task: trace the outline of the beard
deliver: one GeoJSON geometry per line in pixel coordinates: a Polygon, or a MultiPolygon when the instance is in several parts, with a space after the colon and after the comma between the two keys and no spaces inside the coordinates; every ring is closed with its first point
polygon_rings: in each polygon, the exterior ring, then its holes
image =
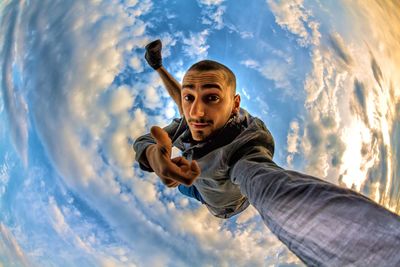
{"type": "Polygon", "coordinates": [[[206,133],[204,131],[200,130],[193,130],[192,133],[192,138],[196,141],[202,141],[206,139],[207,137],[206,133]]]}
{"type": "MultiPolygon", "coordinates": [[[[211,133],[206,134],[208,132],[200,129],[191,128],[193,127],[189,126],[192,136],[193,140],[197,141],[198,142],[205,140],[207,137],[211,135],[211,133]]],[[[213,125],[213,120],[207,119],[208,118],[203,118],[197,119],[189,118],[187,121],[188,124],[193,123],[207,123],[209,128],[211,125],[213,125]]]]}

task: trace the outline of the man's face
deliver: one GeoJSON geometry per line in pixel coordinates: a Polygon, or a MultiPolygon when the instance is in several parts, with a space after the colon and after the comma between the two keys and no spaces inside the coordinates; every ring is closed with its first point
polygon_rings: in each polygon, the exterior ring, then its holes
{"type": "Polygon", "coordinates": [[[238,110],[240,102],[240,95],[233,96],[233,90],[228,84],[223,71],[217,70],[219,71],[190,71],[186,73],[183,80],[181,96],[183,112],[194,140],[201,141],[216,131],[224,126],[231,116],[232,112],[238,110]]]}

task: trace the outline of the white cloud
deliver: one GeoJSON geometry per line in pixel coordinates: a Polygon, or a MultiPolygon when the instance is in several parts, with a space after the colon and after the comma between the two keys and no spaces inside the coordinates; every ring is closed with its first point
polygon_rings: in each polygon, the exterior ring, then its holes
{"type": "Polygon", "coordinates": [[[150,109],[154,109],[162,107],[162,104],[160,96],[158,91],[157,88],[151,85],[150,84],[144,92],[144,105],[145,107],[150,109]]]}
{"type": "Polygon", "coordinates": [[[248,100],[250,100],[250,96],[246,89],[245,88],[241,88],[243,89],[241,90],[243,94],[246,98],[248,100]]]}
{"type": "Polygon", "coordinates": [[[267,2],[275,16],[276,23],[293,34],[297,36],[297,42],[302,46],[314,45],[318,45],[320,37],[319,28],[319,24],[313,19],[310,11],[305,9],[303,5],[303,0],[279,1],[267,0],[267,2]]]}
{"type": "Polygon", "coordinates": [[[182,42],[183,42],[184,45],[183,50],[188,56],[194,59],[204,59],[207,57],[207,53],[209,46],[207,43],[207,38],[209,34],[209,30],[203,30],[202,32],[196,33],[191,32],[189,37],[187,38],[183,38],[182,42]]]}
{"type": "MultiPolygon", "coordinates": [[[[45,174],[32,173],[26,177],[26,183],[15,196],[26,204],[19,205],[15,211],[17,213],[23,212],[17,222],[28,223],[30,231],[26,237],[19,229],[18,239],[27,249],[27,254],[33,259],[36,264],[45,265],[53,264],[58,265],[67,264],[77,265],[84,263],[89,266],[100,266],[105,262],[113,262],[119,267],[122,263],[126,266],[133,266],[134,261],[129,255],[129,250],[124,245],[113,242],[109,243],[110,233],[105,232],[99,225],[93,223],[93,216],[87,214],[87,208],[81,209],[82,207],[74,204],[75,194],[71,201],[62,205],[58,204],[55,197],[51,195],[51,187],[45,188],[47,183],[51,184],[50,182],[46,182],[40,177],[45,174]],[[22,215],[25,220],[20,220],[22,215]],[[37,195],[41,195],[40,199],[37,195]]],[[[66,188],[59,188],[62,192],[66,188]]],[[[70,194],[66,192],[62,194],[70,194]]]]}
{"type": "Polygon", "coordinates": [[[171,48],[172,48],[176,45],[177,41],[173,36],[168,33],[165,33],[160,36],[163,46],[162,53],[162,55],[164,59],[170,56],[171,54],[171,48]]]}
{"type": "Polygon", "coordinates": [[[247,67],[254,69],[259,69],[260,67],[259,63],[257,61],[250,59],[248,59],[241,62],[241,63],[247,67]]]}
{"type": "Polygon", "coordinates": [[[1,93],[8,116],[8,122],[10,126],[11,136],[11,140],[25,167],[28,165],[28,131],[29,127],[28,122],[28,111],[27,102],[24,96],[21,92],[23,86],[21,69],[22,67],[22,59],[26,53],[20,48],[24,46],[20,42],[23,36],[22,31],[18,30],[18,21],[17,23],[18,16],[13,16],[13,14],[18,12],[19,6],[18,4],[12,5],[11,4],[7,8],[16,10],[8,10],[5,12],[3,20],[9,21],[8,23],[2,24],[0,28],[0,33],[7,33],[12,32],[5,38],[8,38],[1,50],[1,55],[2,74],[1,83],[2,93],[1,93]]]}
{"type": "Polygon", "coordinates": [[[0,114],[3,114],[4,108],[4,103],[2,91],[0,91],[0,114]]]}
{"type": "Polygon", "coordinates": [[[290,70],[289,65],[284,62],[276,60],[267,60],[259,70],[263,76],[269,79],[274,81],[277,88],[288,89],[292,88],[288,78],[290,70]]]}
{"type": "Polygon", "coordinates": [[[258,104],[258,109],[262,112],[264,116],[268,114],[269,108],[269,106],[267,102],[262,99],[258,96],[255,99],[255,100],[258,104]]]}
{"type": "Polygon", "coordinates": [[[125,0],[124,2],[126,6],[131,7],[133,7],[137,5],[138,1],[139,0],[125,0]]]}
{"type": "MultiPolygon", "coordinates": [[[[135,0],[135,7],[132,9],[130,9],[129,8],[128,13],[134,16],[135,17],[139,17],[146,14],[147,13],[151,10],[153,6],[153,2],[150,0],[141,0],[138,5],[135,0]]],[[[128,3],[127,1],[128,7],[131,3],[131,1],[130,0],[128,3]]]]}
{"type": "Polygon", "coordinates": [[[292,166],[293,159],[294,155],[298,153],[299,137],[299,128],[300,130],[299,124],[297,121],[293,121],[290,123],[290,127],[289,132],[287,136],[287,149],[288,153],[287,160],[287,164],[290,166],[292,166]]]}
{"type": "MultiPolygon", "coordinates": [[[[396,108],[398,90],[392,89],[400,84],[398,76],[393,70],[398,68],[396,59],[400,58],[398,53],[389,51],[399,51],[398,42],[394,41],[400,34],[396,31],[387,31],[383,25],[387,25],[389,19],[393,25],[398,22],[398,17],[392,15],[391,3],[377,6],[374,2],[367,5],[356,2],[348,3],[344,6],[352,11],[347,14],[335,14],[335,18],[340,21],[345,19],[353,22],[344,29],[338,26],[332,33],[322,33],[320,42],[326,45],[315,46],[312,50],[312,70],[307,77],[304,87],[307,94],[305,104],[308,114],[301,143],[302,150],[307,161],[306,171],[318,176],[323,176],[332,181],[362,191],[365,186],[370,186],[371,197],[379,196],[379,203],[393,210],[397,209],[391,198],[389,189],[392,185],[393,167],[396,164],[391,149],[394,131],[392,127],[394,119],[392,111],[396,108]],[[368,180],[371,172],[376,173],[387,173],[386,177],[375,175],[374,180],[385,181],[385,185],[379,184],[380,192],[376,192],[375,184],[368,180]],[[373,23],[365,23],[370,17],[379,18],[373,23]]],[[[322,23],[326,22],[328,18],[322,18],[322,23]]]]}
{"type": "Polygon", "coordinates": [[[240,62],[247,67],[255,70],[259,72],[263,76],[267,79],[274,82],[276,88],[285,89],[285,93],[292,94],[293,89],[290,80],[293,75],[291,73],[291,64],[281,59],[278,58],[274,59],[269,59],[262,62],[262,63],[252,59],[248,59],[240,62]]]}
{"type": "Polygon", "coordinates": [[[290,124],[290,130],[287,137],[287,149],[289,153],[294,153],[298,152],[298,141],[299,127],[299,123],[296,121],[292,121],[290,124]]]}
{"type": "MultiPolygon", "coordinates": [[[[400,19],[396,12],[398,8],[397,3],[388,1],[383,4],[374,2],[366,4],[360,1],[351,3],[345,6],[351,10],[354,21],[353,25],[355,29],[352,37],[356,40],[366,40],[368,47],[368,51],[361,51],[357,58],[359,60],[363,52],[370,55],[370,62],[363,62],[365,67],[371,66],[372,74],[366,70],[362,69],[357,72],[358,76],[366,72],[373,80],[368,82],[358,79],[363,82],[365,90],[370,94],[365,98],[367,119],[374,134],[371,143],[368,143],[372,154],[380,151],[379,160],[375,160],[371,172],[386,174],[385,176],[381,175],[380,196],[379,203],[398,213],[400,212],[400,207],[397,200],[398,198],[394,192],[395,184],[396,170],[398,170],[398,141],[398,127],[396,126],[399,120],[398,110],[400,95],[400,77],[398,73],[400,58],[400,50],[399,43],[400,33],[397,28],[387,28],[386,25],[396,25],[400,23],[400,19]],[[374,18],[373,21],[368,18],[374,18]]],[[[367,154],[365,160],[372,156],[367,154]]],[[[372,183],[371,190],[374,188],[372,183]]],[[[367,181],[370,183],[374,181],[367,181]]]]}
{"type": "MultiPolygon", "coordinates": [[[[90,16],[94,18],[92,23],[83,24],[70,32],[66,23],[66,30],[60,31],[55,26],[46,34],[59,36],[59,42],[47,49],[43,49],[47,43],[36,43],[37,47],[33,47],[29,59],[44,63],[36,65],[34,69],[27,69],[30,75],[37,77],[40,84],[31,83],[30,85],[39,97],[34,99],[32,112],[40,138],[53,166],[62,177],[66,185],[88,202],[92,208],[103,214],[110,209],[116,209],[127,204],[120,199],[121,186],[114,178],[119,173],[103,160],[108,159],[119,166],[124,166],[129,163],[133,164],[133,152],[127,141],[130,133],[137,135],[144,132],[145,116],[139,111],[134,112],[133,121],[129,123],[127,110],[132,106],[134,96],[127,87],[108,93],[116,88],[110,86],[115,76],[125,67],[123,57],[126,46],[118,46],[120,40],[124,41],[130,33],[141,34],[144,23],[136,23],[139,30],[126,31],[133,19],[122,9],[113,4],[108,5],[104,2],[100,2],[95,6],[90,6],[88,2],[80,2],[73,6],[67,7],[72,9],[70,19],[90,16]],[[58,50],[73,50],[71,57],[60,65],[60,70],[52,63],[51,58],[57,58],[58,50]],[[106,94],[112,95],[108,107],[103,99],[106,94]],[[93,13],[103,14],[106,20],[96,19],[93,13]],[[51,79],[43,79],[49,72],[54,73],[51,79]],[[112,149],[104,150],[109,139],[112,149]]],[[[77,247],[87,247],[88,253],[103,258],[102,250],[98,252],[82,239],[68,223],[61,209],[51,200],[47,216],[51,216],[54,228],[60,236],[68,235],[69,241],[77,247]]],[[[114,224],[113,216],[105,216],[107,223],[114,224]]],[[[43,19],[48,18],[52,13],[38,15],[43,19]]],[[[37,34],[43,34],[40,27],[37,34]]],[[[130,259],[138,257],[136,253],[130,259]]],[[[28,19],[31,14],[24,14],[28,19]]],[[[60,11],[64,11],[61,5],[60,11]]]]}
{"type": "Polygon", "coordinates": [[[202,18],[202,23],[208,25],[212,25],[214,29],[221,30],[225,25],[223,21],[223,16],[226,10],[226,6],[219,6],[217,7],[213,7],[204,9],[202,12],[204,14],[202,18]]]}
{"type": "MultiPolygon", "coordinates": [[[[264,245],[259,244],[264,244],[268,246],[268,250],[273,254],[275,250],[280,248],[280,242],[270,233],[266,229],[260,230],[250,226],[244,228],[233,232],[228,229],[224,226],[224,221],[211,216],[206,208],[202,208],[189,213],[178,211],[173,214],[178,218],[174,225],[178,231],[194,237],[196,243],[201,244],[199,253],[207,255],[208,262],[206,258],[205,264],[224,266],[262,266],[274,264],[274,259],[268,260],[264,260],[264,245]]],[[[241,222],[248,221],[252,216],[254,211],[250,210],[244,213],[241,222]]]]}
{"type": "Polygon", "coordinates": [[[247,209],[238,216],[236,220],[236,223],[241,224],[247,223],[250,220],[255,217],[259,216],[258,212],[257,211],[254,207],[250,205],[247,209]]]}
{"type": "Polygon", "coordinates": [[[24,251],[21,247],[11,231],[7,227],[7,226],[0,222],[0,258],[1,260],[0,265],[5,264],[4,266],[18,265],[19,266],[31,266],[32,263],[29,261],[27,256],[24,251]]]}
{"type": "Polygon", "coordinates": [[[137,20],[137,22],[135,26],[132,31],[134,37],[135,36],[142,36],[145,32],[147,24],[140,20],[137,20]]]}
{"type": "Polygon", "coordinates": [[[127,110],[132,107],[134,99],[134,96],[131,91],[129,87],[122,85],[124,86],[121,86],[116,90],[112,92],[110,99],[110,109],[111,113],[115,114],[119,114],[127,110]]]}
{"type": "Polygon", "coordinates": [[[223,3],[225,1],[223,0],[199,0],[199,4],[200,2],[201,4],[210,6],[215,5],[219,5],[223,3]]]}
{"type": "Polygon", "coordinates": [[[146,114],[140,109],[136,109],[134,112],[134,116],[135,117],[131,118],[130,123],[128,126],[128,130],[129,136],[130,136],[135,139],[145,132],[146,130],[145,125],[146,127],[147,118],[146,114]]]}
{"type": "Polygon", "coordinates": [[[8,164],[8,156],[7,156],[2,159],[3,164],[1,165],[0,166],[0,198],[3,197],[4,192],[5,193],[7,186],[8,183],[10,179],[10,172],[8,164]]]}
{"type": "Polygon", "coordinates": [[[211,25],[212,29],[220,30],[225,27],[225,24],[223,20],[223,16],[226,10],[226,7],[221,5],[224,1],[225,0],[198,0],[198,2],[202,8],[201,12],[202,16],[201,19],[203,24],[207,25],[211,25]]]}
{"type": "Polygon", "coordinates": [[[225,23],[224,26],[225,26],[231,31],[229,32],[234,32],[238,33],[241,37],[243,39],[249,39],[254,37],[254,33],[249,31],[241,31],[238,27],[233,24],[229,23],[225,23]]]}
{"type": "Polygon", "coordinates": [[[211,17],[216,24],[216,29],[222,29],[224,25],[223,20],[223,18],[222,18],[226,10],[227,9],[223,6],[219,6],[221,7],[218,7],[214,14],[211,17]]]}
{"type": "Polygon", "coordinates": [[[128,142],[127,132],[125,128],[120,128],[114,132],[111,137],[108,144],[108,151],[111,162],[111,164],[115,164],[119,168],[127,168],[128,174],[130,173],[129,170],[131,170],[134,162],[134,152],[131,146],[128,142]]]}
{"type": "Polygon", "coordinates": [[[148,181],[138,179],[134,179],[133,182],[133,189],[135,193],[136,197],[137,197],[142,201],[150,204],[160,200],[157,198],[157,190],[155,189],[155,185],[148,181]]]}
{"type": "Polygon", "coordinates": [[[254,34],[252,32],[246,31],[240,31],[239,33],[243,39],[249,39],[254,37],[254,34]]]}
{"type": "Polygon", "coordinates": [[[164,112],[165,116],[167,120],[170,120],[177,116],[179,116],[179,110],[178,112],[176,111],[177,109],[176,103],[172,100],[168,101],[168,102],[164,112]]]}
{"type": "Polygon", "coordinates": [[[144,69],[142,61],[138,56],[139,55],[134,55],[129,61],[129,65],[137,72],[142,72],[144,69]]]}
{"type": "Polygon", "coordinates": [[[91,249],[89,245],[84,242],[78,234],[77,236],[65,221],[65,218],[62,212],[55,202],[54,198],[50,196],[49,203],[49,215],[52,219],[52,224],[57,233],[63,237],[63,239],[68,240],[74,244],[77,248],[86,252],[90,252],[91,249]]]}

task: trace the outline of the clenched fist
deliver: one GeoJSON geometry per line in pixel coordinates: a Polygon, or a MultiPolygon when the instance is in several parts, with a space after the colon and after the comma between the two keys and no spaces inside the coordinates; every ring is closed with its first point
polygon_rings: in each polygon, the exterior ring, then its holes
{"type": "Polygon", "coordinates": [[[152,68],[156,70],[162,66],[162,57],[161,53],[162,49],[162,44],[160,39],[150,42],[152,43],[147,44],[145,48],[146,50],[145,54],[145,58],[148,63],[152,68]]]}

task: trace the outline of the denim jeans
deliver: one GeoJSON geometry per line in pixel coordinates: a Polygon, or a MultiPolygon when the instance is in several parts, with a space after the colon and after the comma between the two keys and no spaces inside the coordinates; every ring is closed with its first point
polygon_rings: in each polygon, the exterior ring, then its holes
{"type": "Polygon", "coordinates": [[[198,191],[194,185],[188,187],[181,184],[178,187],[178,189],[182,194],[194,199],[198,200],[199,201],[203,204],[205,203],[203,199],[198,191]]]}

